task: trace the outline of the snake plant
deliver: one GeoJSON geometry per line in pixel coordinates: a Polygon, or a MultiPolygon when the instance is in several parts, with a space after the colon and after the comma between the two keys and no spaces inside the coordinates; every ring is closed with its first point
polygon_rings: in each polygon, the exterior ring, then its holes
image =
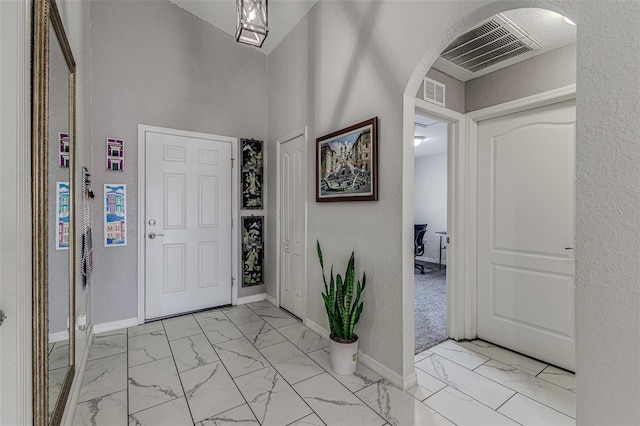
{"type": "Polygon", "coordinates": [[[330,328],[330,337],[338,342],[349,343],[358,339],[354,333],[354,329],[359,319],[363,309],[363,303],[360,299],[366,284],[366,274],[363,273],[362,284],[358,280],[355,289],[355,300],[353,300],[354,292],[355,269],[354,254],[353,251],[348,263],[344,278],[338,273],[334,280],[333,267],[331,267],[330,280],[328,284],[324,271],[323,256],[319,241],[317,241],[317,248],[318,256],[322,271],[325,291],[322,295],[329,320],[330,328]]]}

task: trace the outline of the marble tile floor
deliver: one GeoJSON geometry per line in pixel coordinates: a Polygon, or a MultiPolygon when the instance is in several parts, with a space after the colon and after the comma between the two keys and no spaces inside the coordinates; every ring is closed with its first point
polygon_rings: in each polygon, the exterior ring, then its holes
{"type": "Polygon", "coordinates": [[[120,425],[347,425],[575,425],[575,379],[573,374],[482,341],[461,342],[447,341],[416,355],[417,385],[403,393],[360,362],[355,375],[341,376],[331,372],[328,343],[288,313],[264,301],[236,307],[227,307],[159,321],[95,336],[87,363],[73,425],[115,426],[120,425]]]}

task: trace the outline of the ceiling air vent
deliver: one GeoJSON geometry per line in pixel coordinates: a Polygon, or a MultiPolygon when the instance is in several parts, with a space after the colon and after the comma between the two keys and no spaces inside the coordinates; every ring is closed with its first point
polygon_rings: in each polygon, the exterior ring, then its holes
{"type": "Polygon", "coordinates": [[[424,89],[423,99],[425,100],[445,107],[445,85],[429,78],[425,77],[424,80],[424,89]]]}
{"type": "Polygon", "coordinates": [[[445,50],[438,60],[438,69],[447,72],[443,69],[456,70],[449,73],[451,75],[462,73],[468,77],[464,80],[476,77],[475,73],[497,64],[525,53],[540,49],[542,45],[531,36],[503,14],[498,14],[479,26],[455,39],[445,50]]]}

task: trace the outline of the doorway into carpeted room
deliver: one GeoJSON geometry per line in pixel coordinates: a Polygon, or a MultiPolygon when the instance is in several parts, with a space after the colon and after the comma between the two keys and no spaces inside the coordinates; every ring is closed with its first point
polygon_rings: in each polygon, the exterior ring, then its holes
{"type": "Polygon", "coordinates": [[[415,353],[417,354],[447,339],[446,324],[446,268],[438,269],[438,264],[430,263],[426,263],[425,274],[418,272],[415,274],[414,291],[415,341],[415,353]]]}
{"type": "Polygon", "coordinates": [[[415,330],[415,354],[419,353],[447,339],[446,324],[446,262],[448,189],[447,185],[448,165],[447,156],[448,124],[424,114],[420,111],[416,111],[415,122],[414,165],[415,190],[414,215],[415,261],[414,298],[415,330]]]}

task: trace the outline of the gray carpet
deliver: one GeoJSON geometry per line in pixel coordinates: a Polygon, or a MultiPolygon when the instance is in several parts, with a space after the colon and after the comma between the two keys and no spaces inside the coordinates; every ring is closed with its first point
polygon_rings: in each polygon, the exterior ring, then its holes
{"type": "Polygon", "coordinates": [[[437,265],[428,265],[429,273],[425,269],[425,274],[415,273],[414,293],[415,335],[415,354],[421,352],[447,339],[446,328],[446,269],[438,270],[437,265]]]}

